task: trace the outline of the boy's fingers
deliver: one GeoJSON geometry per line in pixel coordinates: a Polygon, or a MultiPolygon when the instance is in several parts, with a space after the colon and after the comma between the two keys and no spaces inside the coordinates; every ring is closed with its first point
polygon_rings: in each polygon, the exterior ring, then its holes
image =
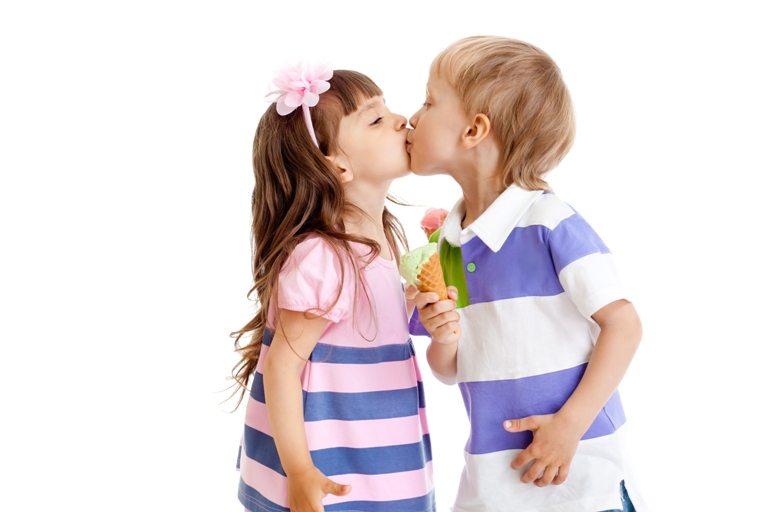
{"type": "Polygon", "coordinates": [[[428,305],[439,301],[439,296],[435,293],[430,292],[428,293],[423,293],[419,292],[415,297],[415,302],[418,309],[420,310],[424,308],[428,305]]]}
{"type": "Polygon", "coordinates": [[[522,477],[521,480],[525,483],[529,483],[540,478],[544,472],[546,468],[546,464],[539,460],[534,463],[522,477]]]}
{"type": "Polygon", "coordinates": [[[458,299],[458,291],[456,287],[452,286],[448,286],[447,289],[449,298],[455,301],[456,300],[458,299]]]}
{"type": "Polygon", "coordinates": [[[458,313],[453,312],[447,312],[430,318],[422,323],[429,333],[430,332],[434,334],[442,333],[446,334],[450,332],[458,331],[459,321],[458,313]]]}
{"type": "Polygon", "coordinates": [[[534,459],[534,458],[529,449],[525,449],[512,461],[511,466],[514,469],[519,469],[527,464],[534,459]]]}
{"type": "Polygon", "coordinates": [[[536,416],[530,416],[520,419],[512,419],[504,421],[503,426],[507,431],[512,432],[519,432],[529,430],[533,431],[537,429],[539,425],[536,421],[536,416]]]}
{"type": "Polygon", "coordinates": [[[565,464],[560,466],[558,470],[557,476],[553,479],[552,483],[555,485],[559,485],[565,482],[567,478],[569,470],[569,464],[565,464]]]}
{"type": "Polygon", "coordinates": [[[535,481],[535,484],[540,487],[543,487],[547,485],[551,484],[557,475],[558,471],[558,465],[550,464],[544,472],[543,476],[535,481]]]}
{"type": "Polygon", "coordinates": [[[433,339],[435,339],[440,343],[447,344],[452,343],[458,340],[459,331],[458,324],[452,323],[444,324],[434,331],[433,335],[433,339]]]}
{"type": "Polygon", "coordinates": [[[444,313],[449,312],[454,310],[455,308],[453,301],[449,300],[444,300],[438,302],[432,303],[423,308],[424,309],[420,308],[419,315],[421,319],[433,319],[438,316],[444,313]]]}

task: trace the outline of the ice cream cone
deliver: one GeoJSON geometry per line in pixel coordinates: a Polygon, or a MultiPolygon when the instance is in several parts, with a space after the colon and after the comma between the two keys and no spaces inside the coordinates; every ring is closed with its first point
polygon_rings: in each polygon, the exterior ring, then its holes
{"type": "Polygon", "coordinates": [[[442,270],[439,259],[439,254],[436,252],[431,255],[427,261],[423,263],[418,274],[418,289],[422,292],[432,292],[437,293],[439,300],[444,300],[448,299],[447,288],[444,279],[442,270]]]}

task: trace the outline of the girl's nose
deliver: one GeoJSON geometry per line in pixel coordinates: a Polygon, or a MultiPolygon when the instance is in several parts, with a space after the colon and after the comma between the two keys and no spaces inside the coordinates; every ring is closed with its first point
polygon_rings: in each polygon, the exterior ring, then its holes
{"type": "Polygon", "coordinates": [[[410,125],[414,128],[417,126],[419,115],[418,117],[418,112],[414,114],[413,115],[409,120],[410,125]]]}

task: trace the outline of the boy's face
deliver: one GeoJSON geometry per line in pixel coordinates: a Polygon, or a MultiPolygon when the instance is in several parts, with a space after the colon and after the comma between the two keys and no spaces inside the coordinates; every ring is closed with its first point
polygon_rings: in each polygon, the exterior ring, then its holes
{"type": "Polygon", "coordinates": [[[469,129],[470,124],[461,101],[452,87],[443,79],[431,73],[427,85],[427,95],[424,105],[410,118],[410,124],[414,127],[407,137],[411,169],[415,173],[420,175],[447,174],[454,175],[454,170],[461,167],[463,154],[461,145],[462,135],[469,129]]]}

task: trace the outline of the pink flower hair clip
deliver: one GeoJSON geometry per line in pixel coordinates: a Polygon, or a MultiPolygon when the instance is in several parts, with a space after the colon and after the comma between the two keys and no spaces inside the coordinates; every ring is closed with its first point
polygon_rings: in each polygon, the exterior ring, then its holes
{"type": "Polygon", "coordinates": [[[330,65],[310,65],[301,63],[278,71],[273,81],[274,90],[267,95],[275,103],[278,114],[282,116],[288,115],[301,105],[306,126],[315,145],[319,147],[309,112],[309,108],[317,105],[319,101],[319,95],[329,90],[330,86],[328,80],[334,75],[330,65]]]}

